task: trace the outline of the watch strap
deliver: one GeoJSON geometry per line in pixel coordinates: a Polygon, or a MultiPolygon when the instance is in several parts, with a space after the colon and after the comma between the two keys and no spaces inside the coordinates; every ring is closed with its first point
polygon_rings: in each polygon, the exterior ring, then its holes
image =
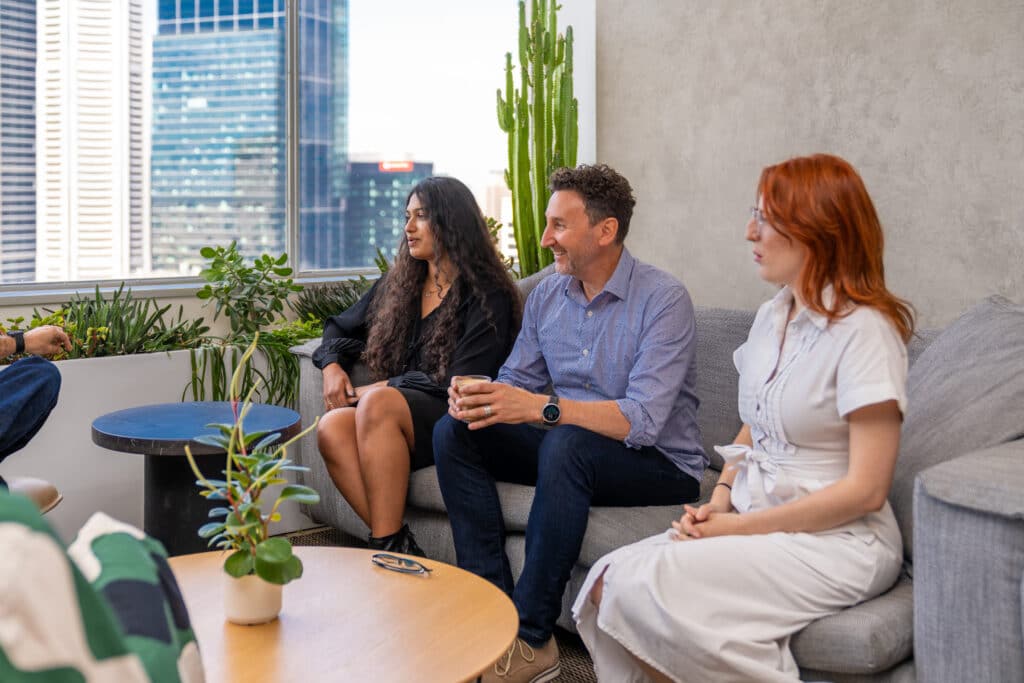
{"type": "Polygon", "coordinates": [[[15,341],[15,354],[19,354],[25,352],[25,347],[24,332],[20,331],[12,331],[7,334],[15,341]]]}

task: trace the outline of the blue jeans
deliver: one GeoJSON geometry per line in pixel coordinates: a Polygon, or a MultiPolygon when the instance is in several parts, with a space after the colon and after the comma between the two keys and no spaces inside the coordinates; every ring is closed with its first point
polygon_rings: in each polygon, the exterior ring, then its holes
{"type": "Polygon", "coordinates": [[[497,425],[471,432],[465,424],[447,415],[436,424],[433,435],[438,480],[451,523],[458,565],[494,583],[511,597],[520,615],[519,637],[537,648],[548,641],[561,610],[561,599],[582,544],[591,505],[610,506],[668,505],[694,501],[699,497],[699,482],[681,471],[653,446],[633,451],[621,442],[575,426],[563,425],[547,430],[528,425],[497,425]],[[495,484],[496,479],[537,486],[527,525],[524,569],[516,585],[504,549],[506,532],[495,484]]]}
{"type": "Polygon", "coordinates": [[[60,373],[52,363],[40,357],[30,356],[14,363],[0,373],[0,461],[24,447],[39,430],[56,404],[61,382],[60,373]]]}

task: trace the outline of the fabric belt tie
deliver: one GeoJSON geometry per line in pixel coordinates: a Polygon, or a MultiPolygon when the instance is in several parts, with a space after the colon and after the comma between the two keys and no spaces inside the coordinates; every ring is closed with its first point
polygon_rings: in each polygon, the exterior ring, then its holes
{"type": "Polygon", "coordinates": [[[741,444],[733,444],[725,446],[715,446],[714,450],[737,472],[731,492],[731,504],[740,512],[746,512],[750,510],[753,502],[752,491],[761,491],[770,505],[778,505],[792,499],[797,490],[780,468],[778,462],[766,453],[741,444]]]}

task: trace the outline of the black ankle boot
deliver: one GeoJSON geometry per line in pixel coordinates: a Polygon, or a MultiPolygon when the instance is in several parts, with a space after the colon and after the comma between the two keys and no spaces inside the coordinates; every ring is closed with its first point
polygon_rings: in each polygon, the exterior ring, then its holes
{"type": "Polygon", "coordinates": [[[384,537],[374,537],[370,535],[367,542],[367,547],[372,550],[376,550],[426,557],[424,552],[417,544],[412,533],[407,524],[404,524],[398,532],[384,537]]]}

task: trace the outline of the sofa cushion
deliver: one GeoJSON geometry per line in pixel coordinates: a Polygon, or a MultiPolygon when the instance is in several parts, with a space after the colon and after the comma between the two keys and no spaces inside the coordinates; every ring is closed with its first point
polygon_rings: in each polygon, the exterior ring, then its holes
{"type": "Polygon", "coordinates": [[[911,656],[913,643],[913,585],[909,577],[903,576],[889,591],[878,597],[813,622],[793,637],[791,645],[794,656],[801,668],[840,673],[865,674],[885,671],[911,656]]]}
{"type": "Polygon", "coordinates": [[[741,426],[738,414],[738,373],[733,362],[733,352],[746,341],[755,313],[751,311],[697,307],[695,311],[697,330],[697,375],[696,390],[699,398],[698,419],[701,429],[705,452],[709,454],[713,468],[720,470],[722,464],[721,457],[713,451],[713,446],[732,443],[741,426]]]}
{"type": "Polygon", "coordinates": [[[908,404],[901,436],[901,452],[897,462],[890,500],[903,534],[905,555],[911,559],[913,534],[912,505],[914,477],[922,470],[961,455],[1019,438],[1024,429],[1024,307],[998,296],[993,296],[974,306],[936,336],[911,367],[907,380],[908,404]]]}

